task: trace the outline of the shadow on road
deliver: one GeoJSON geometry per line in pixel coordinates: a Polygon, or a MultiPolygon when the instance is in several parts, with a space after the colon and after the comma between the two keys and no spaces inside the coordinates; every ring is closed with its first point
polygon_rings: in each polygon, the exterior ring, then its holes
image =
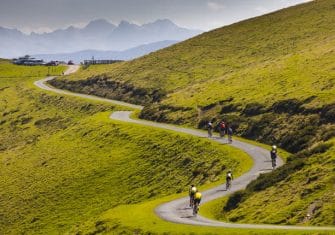
{"type": "Polygon", "coordinates": [[[189,210],[193,208],[189,207],[185,207],[183,208],[179,208],[175,209],[180,211],[183,210],[189,210]]]}
{"type": "Polygon", "coordinates": [[[216,190],[216,192],[229,191],[226,189],[218,189],[220,190],[216,190]]]}

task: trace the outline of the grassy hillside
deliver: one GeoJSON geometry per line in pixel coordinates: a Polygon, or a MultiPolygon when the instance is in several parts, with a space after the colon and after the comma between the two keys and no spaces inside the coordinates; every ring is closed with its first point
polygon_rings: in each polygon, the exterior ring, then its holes
{"type": "MultiPolygon", "coordinates": [[[[331,96],[333,89],[334,79],[329,81],[328,76],[335,76],[332,63],[334,56],[333,46],[335,30],[332,26],[335,22],[333,13],[334,7],[333,1],[321,0],[288,9],[232,25],[209,32],[184,42],[129,62],[107,66],[93,73],[86,73],[71,75],[73,79],[85,78],[102,74],[109,80],[132,84],[134,87],[160,89],[169,94],[165,103],[190,107],[206,105],[232,97],[236,103],[242,103],[247,98],[252,102],[258,102],[264,104],[269,104],[273,101],[290,98],[305,99],[313,95],[317,96],[313,102],[332,103],[335,98],[331,96]],[[261,86],[254,85],[261,82],[261,86]],[[319,83],[315,84],[316,79],[319,83]]],[[[101,87],[105,84],[95,84],[101,87]]]]}
{"type": "MultiPolygon", "coordinates": [[[[333,122],[335,82],[334,78],[335,74],[334,65],[335,53],[333,49],[335,34],[334,2],[327,0],[321,0],[302,5],[212,31],[184,42],[133,61],[103,67],[99,66],[69,77],[67,82],[60,80],[52,85],[72,90],[140,103],[148,104],[140,117],[160,121],[189,124],[202,127],[205,120],[214,117],[227,119],[232,122],[236,130],[240,135],[261,140],[271,144],[273,141],[284,142],[282,146],[293,152],[301,150],[310,142],[315,142],[311,136],[300,134],[301,143],[292,140],[292,136],[281,132],[284,123],[291,122],[301,130],[301,116],[314,127],[316,122],[333,122]],[[264,123],[274,122],[280,128],[270,135],[264,123]],[[258,116],[250,122],[249,117],[258,116]],[[291,114],[298,114],[289,120],[291,114]]],[[[328,131],[321,128],[323,132],[328,131]]]]}
{"type": "Polygon", "coordinates": [[[335,178],[334,173],[335,167],[335,139],[322,145],[314,148],[305,156],[298,156],[306,159],[295,165],[300,171],[294,171],[290,174],[284,174],[278,184],[271,186],[266,190],[262,190],[268,181],[279,178],[279,172],[265,175],[256,181],[250,184],[245,191],[239,192],[228,198],[220,199],[210,203],[203,208],[206,215],[214,219],[233,222],[262,223],[283,224],[330,225],[335,225],[335,218],[334,214],[335,208],[334,192],[335,178]],[[326,151],[321,149],[323,148],[330,148],[326,151]]]}
{"type": "Polygon", "coordinates": [[[305,183],[304,172],[314,172],[313,167],[319,164],[321,170],[330,174],[334,171],[324,164],[322,156],[317,155],[318,151],[331,159],[335,156],[332,147],[335,134],[335,13],[335,4],[333,0],[317,0],[315,1],[235,24],[212,31],[173,46],[132,61],[104,67],[92,67],[77,74],[55,81],[53,85],[66,89],[139,103],[147,105],[139,117],[153,120],[195,126],[203,128],[206,121],[224,119],[231,123],[236,134],[266,143],[278,145],[294,154],[287,165],[271,174],[263,176],[254,185],[264,183],[266,187],[250,188],[248,192],[240,196],[231,197],[230,202],[235,201],[231,210],[224,212],[224,216],[238,222],[255,222],[321,224],[327,225],[334,224],[334,214],[330,208],[334,208],[334,201],[327,199],[334,189],[333,179],[321,173],[313,182],[305,183]],[[305,189],[315,184],[328,185],[324,187],[316,187],[312,193],[308,193],[292,204],[289,196],[283,198],[283,194],[288,195],[297,195],[301,193],[285,187],[282,194],[274,192],[283,184],[287,184],[305,189]],[[325,205],[320,213],[314,213],[310,220],[303,220],[302,215],[317,203],[317,195],[326,195],[321,200],[325,205]],[[239,208],[256,209],[256,197],[258,203],[264,206],[264,210],[259,210],[256,218],[244,215],[239,208]],[[288,206],[282,207],[281,213],[269,218],[267,213],[284,200],[288,206]],[[269,203],[265,195],[269,195],[273,203],[269,203]],[[266,182],[266,178],[274,179],[266,182]]]}
{"type": "MultiPolygon", "coordinates": [[[[232,168],[240,174],[250,167],[251,161],[245,153],[207,140],[136,125],[130,125],[112,121],[108,117],[112,110],[122,110],[123,108],[74,98],[48,94],[32,85],[33,81],[37,80],[41,70],[37,67],[24,67],[14,66],[2,61],[0,69],[12,75],[8,78],[0,77],[0,234],[63,234],[75,230],[79,226],[99,216],[106,211],[122,204],[130,205],[186,191],[191,182],[201,185],[222,181],[225,167],[232,168]],[[29,77],[21,77],[28,69],[29,77]]],[[[153,214],[151,209],[146,213],[153,214]]],[[[62,67],[56,72],[61,73],[62,67]]]]}
{"type": "Polygon", "coordinates": [[[64,68],[64,66],[32,66],[34,67],[28,66],[18,66],[13,64],[8,60],[4,59],[0,59],[0,77],[1,79],[6,78],[14,78],[41,77],[49,75],[60,75],[64,68]]]}

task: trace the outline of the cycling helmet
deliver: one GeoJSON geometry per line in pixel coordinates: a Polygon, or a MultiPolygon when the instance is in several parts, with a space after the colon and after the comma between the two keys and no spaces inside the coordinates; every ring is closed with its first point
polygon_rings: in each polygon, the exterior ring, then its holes
{"type": "Polygon", "coordinates": [[[277,148],[276,144],[275,146],[274,144],[272,147],[273,150],[276,150],[277,148]]]}

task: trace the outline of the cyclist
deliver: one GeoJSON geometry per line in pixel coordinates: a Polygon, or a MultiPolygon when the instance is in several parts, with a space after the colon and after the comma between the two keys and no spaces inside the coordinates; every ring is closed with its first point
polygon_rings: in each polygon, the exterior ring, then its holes
{"type": "Polygon", "coordinates": [[[198,213],[199,209],[199,205],[201,201],[202,195],[199,191],[197,191],[194,196],[194,204],[193,211],[193,215],[196,215],[198,213]]]}
{"type": "Polygon", "coordinates": [[[227,174],[226,175],[226,190],[227,190],[231,187],[231,183],[233,179],[233,175],[231,170],[228,170],[227,174]]]}
{"type": "Polygon", "coordinates": [[[197,188],[192,184],[189,190],[190,203],[190,207],[193,207],[194,203],[194,197],[197,191],[197,188]]]}
{"type": "Polygon", "coordinates": [[[213,124],[210,120],[207,125],[208,135],[209,138],[213,137],[212,136],[213,128],[213,124]]]}
{"type": "Polygon", "coordinates": [[[219,127],[220,137],[223,138],[225,134],[226,128],[225,122],[223,120],[219,123],[219,127]]]}
{"type": "Polygon", "coordinates": [[[277,150],[277,146],[275,145],[273,145],[271,150],[270,153],[272,165],[273,170],[276,166],[277,150]]]}

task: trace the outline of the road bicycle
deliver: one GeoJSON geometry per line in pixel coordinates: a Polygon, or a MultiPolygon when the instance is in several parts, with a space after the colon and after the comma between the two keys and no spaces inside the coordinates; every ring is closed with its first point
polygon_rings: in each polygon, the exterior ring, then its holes
{"type": "Polygon", "coordinates": [[[190,195],[190,207],[193,208],[194,204],[194,195],[190,195]]]}
{"type": "Polygon", "coordinates": [[[198,213],[199,209],[199,202],[197,201],[195,201],[193,207],[193,214],[195,217],[198,213]]]}
{"type": "Polygon", "coordinates": [[[231,181],[233,181],[231,179],[227,179],[226,184],[226,190],[229,190],[230,189],[232,185],[231,181]]]}
{"type": "Polygon", "coordinates": [[[271,161],[272,159],[271,163],[272,161],[272,168],[275,169],[276,165],[276,158],[272,158],[271,161]]]}
{"type": "Polygon", "coordinates": [[[228,134],[228,143],[230,143],[231,145],[232,141],[232,135],[230,134],[228,134]]]}

